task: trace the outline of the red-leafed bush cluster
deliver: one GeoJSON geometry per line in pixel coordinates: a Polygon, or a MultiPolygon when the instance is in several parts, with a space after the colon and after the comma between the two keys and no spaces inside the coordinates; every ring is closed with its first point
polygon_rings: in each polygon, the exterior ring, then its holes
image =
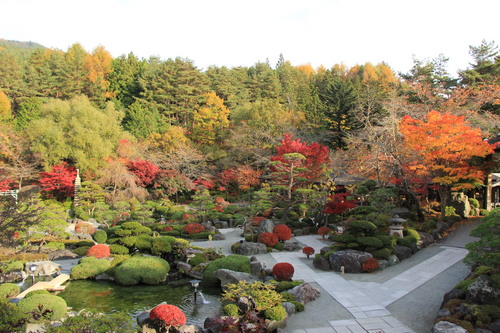
{"type": "Polygon", "coordinates": [[[96,230],[96,229],[92,224],[84,222],[78,222],[76,226],[75,227],[75,232],[79,233],[88,234],[92,235],[96,230]]]}
{"type": "Polygon", "coordinates": [[[315,250],[311,247],[307,246],[302,249],[302,252],[307,255],[307,258],[309,258],[309,256],[314,254],[315,252],[315,250]]]}
{"type": "Polygon", "coordinates": [[[254,226],[259,226],[262,221],[266,219],[266,217],[260,216],[255,216],[257,217],[252,217],[250,220],[251,225],[254,226]]]}
{"type": "Polygon", "coordinates": [[[171,231],[174,229],[170,226],[166,226],[161,230],[167,232],[167,231],[171,231]]]}
{"type": "Polygon", "coordinates": [[[378,260],[374,258],[368,258],[363,261],[362,266],[363,271],[368,272],[372,272],[376,270],[379,267],[378,260]]]}
{"type": "Polygon", "coordinates": [[[276,225],[273,230],[273,233],[275,233],[280,241],[285,241],[290,239],[292,234],[292,233],[291,229],[287,226],[283,224],[279,224],[281,225],[276,225]]]}
{"type": "Polygon", "coordinates": [[[278,236],[274,233],[264,232],[259,237],[259,242],[264,244],[269,247],[274,247],[279,241],[279,240],[278,236]]]}
{"type": "Polygon", "coordinates": [[[294,272],[294,266],[289,263],[278,263],[273,266],[272,272],[276,279],[280,281],[289,281],[292,279],[294,272]]]}
{"type": "Polygon", "coordinates": [[[164,321],[166,325],[175,326],[184,325],[186,322],[186,317],[184,313],[176,306],[168,304],[161,304],[151,309],[149,316],[150,319],[159,319],[164,321]]]}
{"type": "Polygon", "coordinates": [[[110,256],[110,249],[108,245],[104,244],[98,244],[89,248],[87,252],[87,256],[91,257],[102,258],[106,258],[110,256]]]}
{"type": "Polygon", "coordinates": [[[198,223],[190,223],[186,225],[183,230],[185,233],[192,234],[196,234],[201,232],[205,230],[205,227],[202,225],[198,223]]]}
{"type": "Polygon", "coordinates": [[[324,240],[325,235],[326,235],[331,231],[329,227],[323,226],[325,227],[320,227],[318,230],[318,234],[322,236],[324,240]]]}

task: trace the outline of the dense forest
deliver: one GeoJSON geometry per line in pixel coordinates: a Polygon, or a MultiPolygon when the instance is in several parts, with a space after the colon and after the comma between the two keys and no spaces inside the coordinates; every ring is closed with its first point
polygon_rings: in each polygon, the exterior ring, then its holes
{"type": "MultiPolygon", "coordinates": [[[[308,192],[297,192],[300,188],[309,190],[337,176],[348,174],[377,181],[379,185],[394,184],[415,200],[419,193],[414,185],[418,175],[411,163],[410,144],[405,141],[400,127],[404,116],[417,121],[431,121],[431,112],[447,115],[434,125],[437,132],[461,122],[480,131],[469,135],[487,139],[500,131],[500,59],[495,42],[482,41],[479,46],[470,46],[471,66],[462,70],[456,78],[446,72],[447,58],[441,54],[436,59],[414,60],[414,66],[406,73],[394,73],[389,64],[361,64],[349,68],[341,64],[328,68],[305,65],[294,66],[281,55],[277,65],[259,61],[250,67],[210,67],[201,72],[190,59],[140,59],[132,53],[114,58],[102,45],[89,52],[79,44],[74,44],[66,51],[46,48],[35,43],[23,43],[0,40],[0,190],[19,189],[27,185],[40,185],[47,195],[63,201],[72,195],[71,185],[78,169],[82,178],[82,190],[93,193],[93,203],[101,199],[109,205],[128,200],[170,200],[174,202],[190,199],[196,189],[207,189],[226,198],[249,199],[251,194],[259,196],[265,190],[288,200],[300,195],[294,204],[307,202],[308,192]]],[[[442,183],[447,188],[479,179],[478,175],[456,175],[442,183]]],[[[423,136],[414,140],[424,140],[433,130],[427,129],[423,136]]],[[[466,157],[488,155],[477,151],[466,157]]]]}

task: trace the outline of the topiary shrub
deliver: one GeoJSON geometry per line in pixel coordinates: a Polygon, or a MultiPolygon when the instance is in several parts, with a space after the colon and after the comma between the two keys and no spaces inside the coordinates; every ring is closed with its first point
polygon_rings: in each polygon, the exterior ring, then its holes
{"type": "Polygon", "coordinates": [[[29,322],[37,322],[45,320],[56,321],[54,320],[59,320],[65,317],[67,313],[67,304],[63,298],[53,295],[35,295],[31,297],[21,299],[18,304],[18,311],[25,314],[29,322]]]}
{"type": "Polygon", "coordinates": [[[378,209],[376,207],[370,206],[359,206],[355,207],[349,211],[348,216],[365,216],[371,213],[378,213],[378,209]]]}
{"type": "Polygon", "coordinates": [[[294,272],[294,266],[289,263],[284,262],[282,263],[278,263],[273,266],[272,273],[278,281],[289,281],[292,279],[294,272]]]}
{"type": "Polygon", "coordinates": [[[382,260],[380,259],[387,260],[388,260],[390,255],[392,254],[392,250],[387,248],[384,248],[371,252],[373,256],[377,259],[382,260]]]}
{"type": "Polygon", "coordinates": [[[276,291],[280,293],[287,290],[292,289],[297,286],[303,284],[303,281],[280,281],[275,284],[276,288],[275,286],[276,291]]]}
{"type": "Polygon", "coordinates": [[[292,234],[292,232],[290,228],[287,225],[283,224],[279,224],[274,227],[273,232],[274,233],[278,236],[279,241],[286,241],[290,239],[292,234]]]}
{"type": "Polygon", "coordinates": [[[418,241],[415,237],[411,236],[407,236],[403,238],[398,238],[397,241],[398,244],[404,246],[411,248],[412,248],[416,245],[418,241]]]}
{"type": "Polygon", "coordinates": [[[118,265],[114,271],[114,276],[117,283],[124,285],[135,285],[141,283],[152,285],[160,284],[166,280],[166,276],[170,269],[170,265],[166,260],[156,257],[137,256],[139,257],[133,257],[125,260],[118,265]]]}
{"type": "Polygon", "coordinates": [[[184,232],[191,235],[192,234],[196,234],[201,232],[205,230],[205,227],[202,225],[198,223],[188,223],[188,224],[184,226],[183,231],[184,232]]]}
{"type": "Polygon", "coordinates": [[[274,250],[275,249],[279,251],[283,251],[284,250],[284,246],[285,246],[283,243],[279,242],[274,246],[274,250]]]}
{"type": "Polygon", "coordinates": [[[104,258],[108,258],[110,255],[110,248],[108,245],[104,244],[98,244],[89,248],[87,252],[87,256],[89,257],[104,258]]]}
{"type": "Polygon", "coordinates": [[[332,234],[329,236],[329,240],[336,242],[343,243],[351,243],[356,241],[357,237],[353,235],[345,233],[341,234],[332,234]]]}
{"type": "Polygon", "coordinates": [[[259,242],[264,244],[269,247],[274,247],[279,241],[279,240],[278,236],[274,233],[265,232],[259,235],[259,242]]]}
{"type": "Polygon", "coordinates": [[[348,225],[348,229],[349,233],[360,236],[372,236],[377,229],[377,226],[373,223],[369,221],[361,220],[357,220],[350,222],[348,225]]]}
{"type": "Polygon", "coordinates": [[[44,244],[44,248],[47,248],[53,250],[61,250],[65,249],[65,244],[63,242],[51,241],[52,242],[48,242],[45,246],[44,244]]]}
{"type": "Polygon", "coordinates": [[[164,232],[172,231],[174,229],[170,226],[166,226],[164,227],[163,227],[161,231],[164,232]]]}
{"type": "Polygon", "coordinates": [[[397,237],[386,235],[377,235],[376,238],[377,238],[383,242],[383,246],[386,248],[393,249],[394,247],[397,243],[397,237]]]}
{"type": "Polygon", "coordinates": [[[264,314],[266,319],[277,321],[281,321],[285,319],[287,315],[286,311],[282,304],[280,304],[265,310],[265,314],[264,314]]]}
{"type": "Polygon", "coordinates": [[[321,227],[320,227],[317,232],[319,236],[320,234],[324,240],[325,238],[325,236],[330,233],[331,229],[325,226],[321,227]]]}
{"type": "Polygon", "coordinates": [[[292,294],[287,292],[280,292],[281,297],[282,295],[283,302],[289,302],[294,301],[296,300],[295,295],[292,294]]]}
{"type": "Polygon", "coordinates": [[[376,237],[358,237],[356,241],[358,244],[365,248],[369,247],[374,248],[381,248],[385,245],[384,244],[381,240],[376,237]]]}
{"type": "MultiPolygon", "coordinates": [[[[203,263],[207,262],[207,261],[202,253],[196,253],[194,257],[189,260],[189,264],[193,266],[197,266],[203,263]]],[[[237,244],[239,244],[238,242],[237,244]]]]}
{"type": "Polygon", "coordinates": [[[165,325],[170,326],[177,326],[186,324],[186,317],[182,310],[176,306],[168,304],[161,304],[151,309],[149,316],[150,319],[159,319],[163,321],[165,325]]]}
{"type": "Polygon", "coordinates": [[[207,285],[216,286],[220,283],[219,279],[214,276],[214,272],[219,269],[228,269],[240,272],[251,273],[250,262],[250,258],[242,255],[229,255],[229,256],[217,259],[209,263],[206,267],[203,273],[203,283],[207,285]]]}
{"type": "Polygon", "coordinates": [[[404,228],[403,231],[404,236],[410,236],[415,238],[417,242],[420,241],[421,238],[419,233],[415,229],[406,227],[408,228],[404,228]]]}
{"type": "Polygon", "coordinates": [[[239,315],[239,309],[237,305],[235,304],[228,304],[223,307],[223,311],[224,315],[229,316],[238,317],[239,315]]]}
{"type": "Polygon", "coordinates": [[[311,254],[312,256],[315,252],[314,248],[307,246],[302,249],[302,252],[307,255],[308,260],[311,254]]]}
{"type": "Polygon", "coordinates": [[[291,301],[290,303],[294,304],[295,306],[295,308],[296,312],[300,312],[304,311],[304,304],[298,301],[291,301]]]}
{"type": "Polygon", "coordinates": [[[374,258],[368,258],[363,261],[362,266],[363,271],[368,272],[372,272],[376,270],[379,266],[378,261],[374,258]]]}
{"type": "Polygon", "coordinates": [[[20,292],[20,288],[18,285],[11,283],[2,283],[4,284],[0,284],[0,302],[4,299],[13,297],[19,294],[20,292]]]}
{"type": "Polygon", "coordinates": [[[90,248],[90,246],[81,246],[83,247],[78,247],[72,250],[71,251],[79,256],[85,256],[90,248]]]}
{"type": "Polygon", "coordinates": [[[51,293],[47,290],[35,290],[31,291],[23,297],[25,298],[34,297],[32,296],[39,295],[51,295],[51,293]]]}
{"type": "Polygon", "coordinates": [[[88,240],[86,241],[80,241],[75,244],[76,247],[83,247],[87,246],[90,247],[96,244],[92,241],[88,241],[88,240]]]}
{"type": "Polygon", "coordinates": [[[24,268],[24,262],[20,260],[12,260],[14,261],[0,262],[0,272],[3,272],[1,273],[6,274],[13,271],[22,271],[24,268]]]}
{"type": "Polygon", "coordinates": [[[105,273],[111,265],[110,261],[106,259],[99,259],[95,257],[88,257],[80,260],[78,265],[74,266],[71,270],[70,274],[71,278],[76,280],[81,279],[91,279],[97,276],[97,275],[105,273]]]}
{"type": "Polygon", "coordinates": [[[165,253],[169,253],[172,252],[172,243],[176,240],[172,237],[166,236],[162,237],[152,239],[151,249],[151,253],[155,255],[159,256],[165,253]]]}
{"type": "Polygon", "coordinates": [[[118,244],[113,244],[109,246],[111,254],[118,255],[124,255],[129,254],[129,249],[126,247],[122,245],[118,244]]]}
{"type": "Polygon", "coordinates": [[[150,252],[151,250],[153,239],[150,235],[144,234],[136,236],[135,237],[135,242],[134,246],[142,252],[150,252]]]}
{"type": "Polygon", "coordinates": [[[106,231],[102,230],[97,230],[92,236],[95,241],[100,244],[101,244],[105,243],[108,237],[106,231]]]}

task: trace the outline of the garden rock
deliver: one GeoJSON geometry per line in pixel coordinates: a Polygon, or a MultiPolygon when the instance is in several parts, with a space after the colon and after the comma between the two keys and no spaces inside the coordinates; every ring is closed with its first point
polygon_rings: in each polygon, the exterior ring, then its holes
{"type": "Polygon", "coordinates": [[[373,255],[367,252],[360,251],[356,250],[344,250],[342,251],[334,252],[329,255],[329,261],[331,269],[340,273],[342,265],[344,268],[344,273],[359,273],[363,272],[362,268],[362,264],[364,260],[368,259],[373,257],[373,255]]]}
{"type": "Polygon", "coordinates": [[[266,219],[262,221],[261,222],[257,230],[258,235],[259,235],[266,232],[272,233],[274,228],[274,223],[271,221],[267,219],[266,219]]]}
{"type": "Polygon", "coordinates": [[[401,261],[410,257],[413,253],[412,249],[405,246],[397,245],[394,248],[395,254],[400,261],[401,261]]]}
{"type": "Polygon", "coordinates": [[[422,232],[418,232],[421,238],[418,245],[420,249],[426,247],[431,244],[434,243],[434,237],[430,234],[422,232]]]}
{"type": "Polygon", "coordinates": [[[287,315],[288,318],[296,312],[296,308],[294,304],[289,302],[283,302],[282,304],[286,311],[287,315]]]}
{"type": "Polygon", "coordinates": [[[254,309],[256,305],[253,299],[248,297],[241,297],[237,299],[236,304],[239,309],[242,313],[246,313],[254,309]]]}
{"type": "Polygon", "coordinates": [[[228,284],[236,284],[240,281],[247,281],[248,283],[252,283],[258,281],[258,280],[254,275],[247,273],[242,272],[238,272],[227,269],[220,269],[216,271],[215,270],[214,275],[221,281],[221,285],[223,288],[228,284]]]}
{"type": "Polygon", "coordinates": [[[263,254],[267,253],[267,246],[262,243],[246,242],[242,242],[239,246],[236,251],[236,254],[244,255],[246,256],[259,254],[263,254]]]}
{"type": "Polygon", "coordinates": [[[312,286],[308,283],[304,283],[300,285],[293,288],[290,292],[290,293],[294,295],[296,300],[305,304],[316,299],[316,298],[320,296],[320,290],[312,286]]]}
{"type": "Polygon", "coordinates": [[[387,260],[378,260],[378,270],[382,270],[386,269],[389,265],[387,260]]]}
{"type": "Polygon", "coordinates": [[[327,271],[331,270],[330,263],[327,259],[321,256],[317,256],[319,257],[315,257],[313,261],[313,266],[317,269],[324,270],[322,271],[327,271]]]}
{"type": "Polygon", "coordinates": [[[225,240],[226,239],[225,235],[221,234],[216,234],[214,235],[213,235],[212,239],[215,241],[221,240],[225,240]]]}
{"type": "Polygon", "coordinates": [[[302,249],[302,247],[299,242],[295,241],[285,241],[284,244],[284,249],[282,250],[292,252],[297,251],[301,249],[302,249]]]}
{"type": "Polygon", "coordinates": [[[175,262],[176,266],[179,271],[188,272],[192,269],[192,265],[191,265],[188,263],[180,261],[176,261],[178,262],[175,262]]]}
{"type": "Polygon", "coordinates": [[[455,209],[455,213],[459,215],[460,215],[461,218],[468,218],[470,215],[471,208],[467,195],[461,192],[452,192],[451,197],[448,205],[454,207],[455,209]]]}
{"type": "Polygon", "coordinates": [[[443,308],[450,300],[455,299],[465,299],[465,293],[463,290],[454,288],[443,296],[443,300],[441,304],[441,308],[443,308]]]}
{"type": "Polygon", "coordinates": [[[395,255],[390,255],[388,259],[388,265],[391,266],[392,266],[399,263],[400,262],[399,258],[395,255]]]}
{"type": "Polygon", "coordinates": [[[491,332],[496,333],[500,333],[500,319],[498,319],[488,325],[488,328],[491,332]]]}
{"type": "Polygon", "coordinates": [[[52,252],[48,254],[48,259],[51,260],[55,260],[74,259],[79,257],[79,256],[71,251],[66,249],[62,250],[59,250],[52,252]]]}
{"type": "Polygon", "coordinates": [[[29,262],[25,264],[25,269],[27,274],[33,274],[36,276],[48,276],[52,275],[57,272],[60,271],[60,266],[57,264],[53,262],[49,261],[37,261],[35,262],[29,262]],[[33,273],[28,268],[34,265],[36,268],[33,273]]]}
{"type": "Polygon", "coordinates": [[[328,246],[326,247],[324,247],[320,249],[320,253],[322,256],[326,254],[328,252],[332,250],[332,248],[328,246]]]}
{"type": "Polygon", "coordinates": [[[481,304],[488,304],[499,305],[500,301],[500,289],[494,288],[491,279],[485,275],[480,275],[468,288],[466,294],[466,300],[468,303],[481,304]]]}
{"type": "Polygon", "coordinates": [[[92,236],[89,234],[79,233],[75,233],[71,235],[69,239],[72,240],[84,240],[93,241],[92,236]]]}
{"type": "Polygon", "coordinates": [[[137,315],[136,317],[136,321],[139,327],[143,327],[142,326],[145,320],[149,318],[150,309],[146,311],[142,312],[137,315]]]}
{"type": "Polygon", "coordinates": [[[262,263],[258,261],[252,261],[250,262],[251,272],[252,274],[257,276],[261,274],[263,267],[262,263]]]}
{"type": "Polygon", "coordinates": [[[6,274],[0,274],[0,283],[14,283],[22,281],[23,279],[26,275],[27,274],[21,271],[13,271],[6,274]]]}
{"type": "Polygon", "coordinates": [[[438,222],[436,223],[436,227],[438,231],[438,232],[442,232],[446,230],[450,227],[448,223],[444,222],[438,222]]]}
{"type": "Polygon", "coordinates": [[[174,326],[169,329],[169,333],[201,333],[206,331],[201,327],[194,325],[181,325],[179,326],[174,326]]]}
{"type": "Polygon", "coordinates": [[[451,312],[447,309],[440,309],[437,314],[437,317],[446,317],[451,315],[451,312]]]}
{"type": "Polygon", "coordinates": [[[431,333],[467,333],[466,329],[456,324],[445,321],[441,321],[434,325],[432,329],[431,333]]]}

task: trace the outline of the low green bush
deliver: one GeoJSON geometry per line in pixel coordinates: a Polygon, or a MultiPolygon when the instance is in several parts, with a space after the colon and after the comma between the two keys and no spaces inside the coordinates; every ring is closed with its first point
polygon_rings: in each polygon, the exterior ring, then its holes
{"type": "Polygon", "coordinates": [[[160,237],[152,239],[151,246],[151,253],[155,255],[159,256],[162,254],[168,253],[172,252],[172,246],[175,242],[175,238],[168,236],[162,236],[164,237],[160,237]]]}
{"type": "Polygon", "coordinates": [[[24,314],[20,313],[16,303],[15,304],[5,301],[2,302],[2,299],[0,299],[0,332],[21,332],[23,331],[14,329],[21,327],[25,321],[24,314]]]}
{"type": "Polygon", "coordinates": [[[347,243],[355,242],[357,238],[356,236],[350,234],[344,233],[342,234],[333,234],[329,236],[329,240],[336,242],[344,243],[348,244],[347,243]]]}
{"type": "Polygon", "coordinates": [[[354,242],[350,243],[349,243],[345,246],[349,249],[359,249],[359,247],[360,247],[358,243],[354,242]]]}
{"type": "Polygon", "coordinates": [[[160,284],[165,281],[167,275],[170,270],[170,264],[165,260],[157,257],[145,256],[137,256],[125,260],[118,265],[114,270],[114,276],[117,283],[124,285],[135,285],[141,283],[152,285],[160,284]]]}
{"type": "Polygon", "coordinates": [[[419,232],[412,228],[404,228],[403,231],[404,236],[411,236],[413,237],[418,241],[416,242],[420,241],[421,238],[419,232]]]}
{"type": "Polygon", "coordinates": [[[478,200],[474,198],[468,198],[468,200],[470,204],[471,208],[480,208],[480,204],[478,200]]]}
{"type": "Polygon", "coordinates": [[[239,248],[241,244],[240,242],[237,242],[231,245],[231,252],[235,254],[237,253],[238,249],[239,248]]]}
{"type": "Polygon", "coordinates": [[[125,246],[118,244],[111,244],[110,246],[110,250],[111,254],[116,255],[124,255],[129,254],[129,249],[125,246]]]}
{"type": "Polygon", "coordinates": [[[46,295],[40,294],[27,298],[23,298],[18,304],[18,309],[20,313],[24,314],[29,322],[38,322],[46,320],[55,321],[64,318],[67,313],[67,304],[63,298],[53,295],[46,295]],[[36,313],[42,316],[33,315],[35,313],[36,313]]]}
{"type": "Polygon", "coordinates": [[[102,244],[104,244],[106,241],[108,237],[107,232],[103,230],[98,230],[93,234],[93,238],[97,243],[102,244]]]}
{"type": "Polygon", "coordinates": [[[217,259],[209,263],[206,267],[203,274],[203,283],[212,286],[216,286],[220,283],[219,278],[215,277],[214,272],[219,269],[229,269],[234,271],[250,273],[251,272],[250,263],[250,258],[242,255],[231,255],[226,257],[217,259]]]}
{"type": "Polygon", "coordinates": [[[51,295],[51,293],[47,290],[33,290],[26,294],[24,298],[27,298],[32,297],[36,295],[51,295]]]}
{"type": "Polygon", "coordinates": [[[383,246],[386,248],[393,249],[394,247],[397,243],[397,238],[393,236],[385,235],[377,235],[376,237],[383,242],[383,246]]]}
{"type": "Polygon", "coordinates": [[[13,260],[15,261],[0,262],[0,272],[3,272],[1,273],[6,274],[13,271],[22,271],[24,268],[24,262],[20,260],[13,260]]]}
{"type": "Polygon", "coordinates": [[[82,247],[86,246],[90,247],[96,244],[92,241],[80,241],[75,244],[76,247],[82,247]]]}
{"type": "Polygon", "coordinates": [[[265,318],[271,320],[277,321],[281,321],[285,319],[287,315],[286,311],[282,304],[280,304],[265,310],[265,318]]]}
{"type": "Polygon", "coordinates": [[[384,245],[383,241],[376,237],[359,237],[356,241],[358,244],[365,248],[367,247],[376,248],[382,248],[384,245]]]}
{"type": "Polygon", "coordinates": [[[48,242],[45,246],[44,244],[44,248],[47,248],[53,250],[61,250],[65,249],[65,244],[63,242],[51,241],[52,242],[48,242]]]}
{"type": "Polygon", "coordinates": [[[350,234],[367,236],[372,235],[377,230],[377,226],[373,223],[369,221],[363,220],[357,220],[350,222],[348,226],[348,230],[350,234]]]}
{"type": "Polygon", "coordinates": [[[90,248],[92,246],[80,246],[82,247],[78,247],[72,250],[71,251],[79,256],[85,256],[90,248]]]}
{"type": "Polygon", "coordinates": [[[279,242],[274,246],[274,250],[275,249],[279,251],[283,251],[284,247],[284,244],[280,242],[279,242]]]}
{"type": "Polygon", "coordinates": [[[76,332],[81,333],[85,332],[100,333],[116,332],[123,333],[137,333],[137,325],[130,315],[125,312],[117,312],[109,314],[98,313],[94,313],[87,311],[80,311],[77,315],[68,317],[57,326],[50,326],[46,328],[45,333],[74,333],[76,332]]]}
{"type": "Polygon", "coordinates": [[[288,302],[295,301],[295,295],[292,294],[287,292],[280,292],[281,297],[282,295],[283,302],[288,302]]]}
{"type": "Polygon", "coordinates": [[[110,261],[104,258],[100,259],[93,257],[87,257],[80,260],[78,265],[74,266],[71,270],[70,274],[71,278],[76,280],[81,279],[91,279],[98,275],[106,272],[111,265],[110,261]]]}
{"type": "Polygon", "coordinates": [[[355,215],[360,216],[367,215],[371,213],[377,213],[378,211],[379,210],[375,207],[371,206],[359,206],[350,210],[348,215],[350,216],[354,216],[355,215]]]}
{"type": "Polygon", "coordinates": [[[182,237],[186,237],[186,238],[199,240],[202,239],[208,239],[210,235],[211,236],[215,235],[215,232],[203,231],[201,232],[192,234],[182,233],[182,237]]]}
{"type": "Polygon", "coordinates": [[[228,304],[223,307],[223,311],[224,315],[229,316],[238,317],[239,315],[239,309],[237,305],[235,304],[228,304]]]}
{"type": "Polygon", "coordinates": [[[0,302],[1,302],[8,298],[13,297],[19,294],[20,292],[20,288],[18,285],[11,283],[2,283],[4,284],[0,284],[0,302]]]}
{"type": "Polygon", "coordinates": [[[294,304],[295,306],[295,308],[296,312],[300,312],[304,311],[304,304],[298,301],[291,301],[290,303],[294,304]]]}
{"type": "Polygon", "coordinates": [[[181,231],[177,230],[173,229],[175,230],[168,231],[164,231],[160,233],[163,235],[165,235],[173,237],[180,237],[181,233],[181,231]]]}
{"type": "Polygon", "coordinates": [[[189,264],[193,266],[198,266],[199,264],[207,262],[207,261],[202,253],[196,253],[194,257],[189,260],[189,264]]]}
{"type": "Polygon", "coordinates": [[[397,239],[397,244],[411,248],[412,248],[417,245],[418,240],[413,236],[405,236],[407,237],[397,239]]]}
{"type": "Polygon", "coordinates": [[[152,247],[153,239],[150,235],[145,234],[141,234],[141,235],[136,236],[136,240],[134,246],[142,252],[150,252],[152,247]]]}
{"type": "Polygon", "coordinates": [[[388,260],[390,255],[392,254],[392,250],[387,248],[384,248],[371,252],[373,256],[377,259],[382,260],[380,259],[387,260],[388,260]]]}
{"type": "Polygon", "coordinates": [[[281,281],[276,283],[276,290],[279,294],[280,293],[287,290],[292,289],[297,286],[302,284],[304,282],[300,281],[281,281]]]}

